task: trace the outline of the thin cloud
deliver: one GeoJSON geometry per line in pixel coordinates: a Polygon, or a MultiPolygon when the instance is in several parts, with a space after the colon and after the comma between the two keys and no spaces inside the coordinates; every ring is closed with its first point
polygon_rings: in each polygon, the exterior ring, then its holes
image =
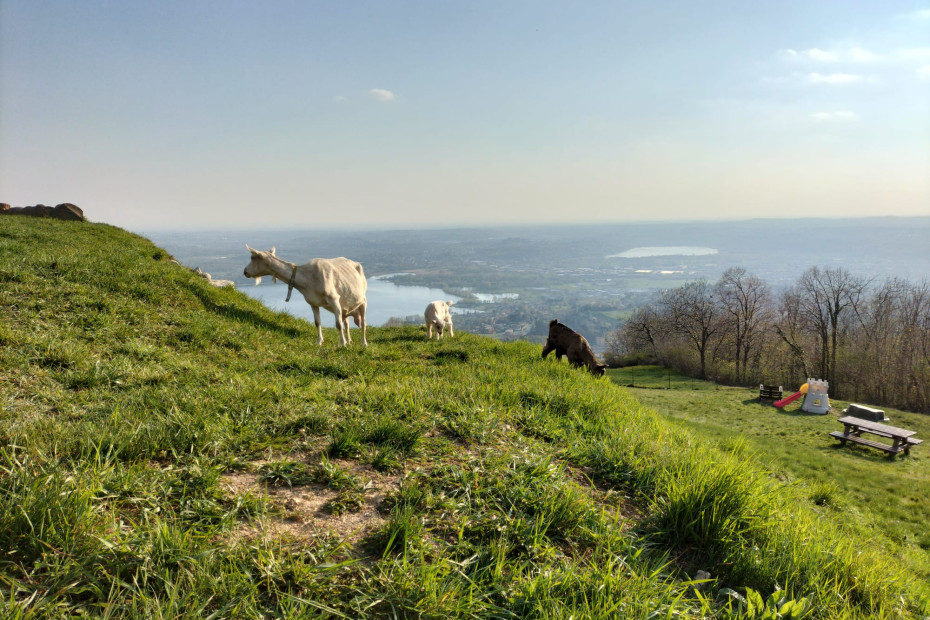
{"type": "Polygon", "coordinates": [[[851,62],[873,62],[881,59],[881,56],[863,48],[857,47],[853,47],[848,50],[846,55],[851,62]]]}
{"type": "Polygon", "coordinates": [[[820,112],[811,114],[811,118],[819,122],[847,122],[859,120],[858,114],[848,110],[836,110],[838,111],[820,112]]]}
{"type": "Polygon", "coordinates": [[[862,77],[856,74],[842,73],[822,74],[815,72],[807,75],[807,81],[812,84],[843,85],[857,83],[863,81],[862,77]]]}
{"type": "Polygon", "coordinates": [[[802,60],[812,60],[822,62],[834,62],[838,60],[837,56],[834,52],[830,52],[816,48],[805,50],[796,50],[791,48],[778,50],[778,54],[782,57],[793,61],[802,60]]]}
{"type": "Polygon", "coordinates": [[[916,70],[918,76],[924,79],[930,79],[930,65],[926,65],[921,67],[916,70]]]}
{"type": "Polygon", "coordinates": [[[373,88],[368,91],[368,94],[380,101],[385,102],[390,102],[396,100],[396,95],[392,91],[384,89],[378,88],[373,88]]]}
{"type": "Polygon", "coordinates": [[[871,62],[881,59],[881,55],[860,47],[849,47],[833,50],[825,50],[818,48],[813,48],[805,50],[784,49],[778,50],[778,55],[787,60],[794,61],[809,61],[823,63],[850,62],[856,63],[871,62]]]}
{"type": "Polygon", "coordinates": [[[333,102],[338,103],[346,101],[347,99],[345,96],[341,95],[337,95],[333,96],[333,102]]]}
{"type": "Polygon", "coordinates": [[[817,48],[813,48],[804,52],[805,55],[813,60],[821,62],[836,62],[839,58],[838,54],[835,52],[828,51],[817,48]]]}

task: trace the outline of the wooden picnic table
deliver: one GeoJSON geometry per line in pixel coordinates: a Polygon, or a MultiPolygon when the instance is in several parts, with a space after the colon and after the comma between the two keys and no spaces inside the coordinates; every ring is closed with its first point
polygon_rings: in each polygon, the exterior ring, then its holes
{"type": "Polygon", "coordinates": [[[922,440],[913,437],[917,432],[851,416],[846,416],[837,420],[844,425],[844,432],[834,431],[829,434],[840,441],[843,446],[847,441],[876,448],[887,452],[893,456],[901,452],[908,454],[911,446],[921,444],[922,440]],[[875,441],[862,437],[864,433],[892,439],[892,445],[875,441]]]}

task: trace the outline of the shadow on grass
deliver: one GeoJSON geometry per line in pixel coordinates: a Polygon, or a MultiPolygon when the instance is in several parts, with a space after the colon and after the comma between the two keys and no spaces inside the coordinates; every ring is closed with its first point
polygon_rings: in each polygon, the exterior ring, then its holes
{"type": "Polygon", "coordinates": [[[274,330],[288,336],[296,337],[301,335],[301,330],[287,326],[274,319],[270,321],[254,311],[231,304],[219,304],[205,291],[201,288],[191,284],[184,285],[199,299],[206,309],[220,316],[239,322],[274,330]]]}
{"type": "Polygon", "coordinates": [[[417,331],[417,328],[411,327],[407,327],[399,328],[396,327],[392,328],[377,328],[381,330],[378,334],[378,342],[391,342],[395,343],[402,342],[422,342],[426,341],[426,336],[425,331],[421,332],[417,331]]]}
{"type": "Polygon", "coordinates": [[[315,359],[287,360],[271,365],[272,369],[280,374],[289,375],[313,375],[321,377],[328,377],[336,379],[348,379],[351,375],[350,371],[342,365],[326,363],[315,359]]]}
{"type": "Polygon", "coordinates": [[[902,458],[902,463],[906,463],[910,456],[902,453],[896,455],[865,446],[860,446],[855,444],[843,445],[836,440],[834,444],[820,447],[819,450],[826,453],[844,453],[856,459],[876,463],[884,463],[895,462],[902,458]]]}
{"type": "Polygon", "coordinates": [[[427,358],[438,364],[462,362],[467,362],[469,358],[469,354],[467,350],[461,349],[447,349],[443,350],[439,350],[432,354],[427,356],[427,358]]]}
{"type": "Polygon", "coordinates": [[[829,414],[810,413],[805,411],[799,408],[791,410],[787,410],[783,408],[774,408],[784,415],[792,417],[802,417],[819,418],[829,414]]]}

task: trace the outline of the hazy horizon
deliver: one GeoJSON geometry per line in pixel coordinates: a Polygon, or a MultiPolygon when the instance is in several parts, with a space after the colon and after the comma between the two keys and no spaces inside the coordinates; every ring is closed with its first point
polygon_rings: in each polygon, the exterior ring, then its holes
{"type": "Polygon", "coordinates": [[[288,0],[267,4],[248,2],[64,3],[41,0],[2,0],[0,12],[0,201],[17,206],[71,202],[85,209],[89,219],[134,230],[322,228],[326,229],[453,228],[559,223],[721,221],[763,218],[930,216],[930,0],[869,3],[788,1],[768,5],[730,0],[699,4],[669,0],[653,3],[601,0],[583,3],[478,0],[470,3],[396,2],[362,4],[288,0]]]}
{"type": "MultiPolygon", "coordinates": [[[[860,218],[792,218],[721,221],[647,222],[600,224],[576,223],[564,225],[503,225],[444,228],[404,228],[325,230],[313,228],[210,230],[159,230],[136,231],[172,252],[198,256],[207,271],[218,268],[208,262],[221,255],[247,260],[246,244],[264,250],[276,245],[278,256],[298,263],[316,257],[346,256],[364,263],[370,276],[406,270],[413,259],[419,267],[435,268],[456,255],[468,256],[451,261],[463,268],[475,261],[492,264],[503,257],[526,268],[536,268],[543,262],[563,266],[588,267],[603,263],[614,265],[639,258],[622,258],[623,253],[633,249],[701,246],[721,253],[688,256],[685,262],[708,263],[720,271],[726,266],[740,266],[761,272],[788,271],[791,279],[810,266],[843,266],[855,271],[882,264],[881,274],[923,278],[930,274],[930,246],[925,242],[930,228],[930,216],[860,218]]],[[[242,264],[229,271],[220,271],[220,277],[233,280],[241,275],[242,264]]],[[[663,258],[654,254],[645,258],[652,262],[663,258]]]]}
{"type": "MultiPolygon", "coordinates": [[[[765,222],[781,223],[794,221],[807,223],[820,222],[853,222],[865,220],[883,220],[890,221],[907,219],[920,220],[930,220],[930,214],[913,215],[876,215],[853,217],[839,216],[722,218],[666,220],[617,220],[546,222],[506,221],[477,223],[462,225],[457,224],[441,225],[437,224],[417,226],[415,222],[404,225],[374,225],[368,226],[348,224],[344,226],[299,226],[289,227],[273,226],[261,227],[255,226],[190,228],[162,227],[126,228],[132,232],[143,235],[147,233],[242,233],[252,231],[263,234],[277,232],[299,233],[303,232],[364,233],[412,232],[511,229],[536,229],[549,230],[564,227],[577,228],[629,226],[648,226],[701,224],[731,224],[765,222]]],[[[96,222],[106,224],[110,222],[96,222]]]]}

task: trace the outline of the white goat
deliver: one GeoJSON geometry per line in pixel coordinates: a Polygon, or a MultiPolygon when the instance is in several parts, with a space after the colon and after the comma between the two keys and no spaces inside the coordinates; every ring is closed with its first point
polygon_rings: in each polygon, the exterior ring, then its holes
{"type": "Polygon", "coordinates": [[[434,325],[437,329],[437,340],[439,340],[444,332],[444,328],[448,328],[450,338],[454,336],[451,312],[452,301],[433,301],[426,308],[424,315],[428,333],[428,339],[432,339],[432,332],[434,325]]]}
{"type": "Polygon", "coordinates": [[[336,316],[336,326],[340,333],[340,346],[345,346],[351,341],[348,318],[353,317],[362,330],[363,344],[367,346],[367,329],[365,318],[367,303],[367,281],[361,264],[343,257],[327,259],[317,258],[299,266],[276,257],[273,248],[270,252],[256,250],[246,245],[251,254],[251,262],[244,268],[245,277],[254,278],[269,275],[288,283],[287,301],[295,287],[311,306],[318,331],[318,344],[323,345],[323,335],[319,309],[324,307],[336,316]]]}
{"type": "Polygon", "coordinates": [[[216,287],[231,287],[235,288],[234,282],[230,280],[218,279],[213,279],[210,273],[204,272],[198,267],[193,270],[195,274],[205,279],[212,285],[216,287]]]}

